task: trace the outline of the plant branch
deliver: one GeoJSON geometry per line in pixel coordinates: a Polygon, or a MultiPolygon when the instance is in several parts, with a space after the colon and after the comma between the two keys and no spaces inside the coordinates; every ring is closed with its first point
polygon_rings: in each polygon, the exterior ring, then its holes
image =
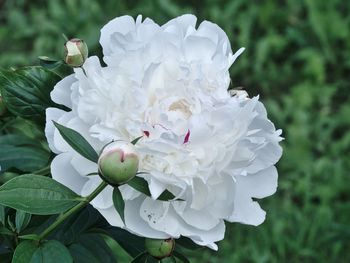
{"type": "Polygon", "coordinates": [[[57,218],[53,224],[48,227],[39,235],[39,240],[41,241],[42,240],[46,237],[70,216],[81,209],[85,206],[91,201],[101,192],[103,191],[108,184],[104,181],[102,181],[100,185],[89,195],[85,197],[84,198],[83,200],[69,210],[57,217],[57,218]]]}

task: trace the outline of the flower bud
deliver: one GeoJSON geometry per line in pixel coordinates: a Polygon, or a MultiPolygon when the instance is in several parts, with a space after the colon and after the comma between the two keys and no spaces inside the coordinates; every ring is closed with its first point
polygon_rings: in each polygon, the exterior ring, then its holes
{"type": "Polygon", "coordinates": [[[83,40],[75,38],[70,40],[65,43],[65,54],[64,59],[66,63],[67,64],[73,67],[81,67],[84,63],[88,56],[88,48],[86,44],[83,40]]]}
{"type": "Polygon", "coordinates": [[[4,115],[6,111],[6,107],[3,99],[0,93],[0,116],[3,116],[4,115]]]}
{"type": "Polygon", "coordinates": [[[175,246],[175,240],[171,238],[167,239],[156,239],[146,238],[145,243],[145,247],[147,252],[152,256],[158,259],[162,259],[171,256],[175,246]]]}
{"type": "Polygon", "coordinates": [[[103,150],[100,156],[98,161],[99,169],[99,173],[102,179],[103,179],[112,185],[120,185],[125,183],[131,179],[135,176],[138,170],[138,165],[139,161],[137,153],[134,145],[130,143],[123,141],[115,141],[106,146],[103,150]]]}

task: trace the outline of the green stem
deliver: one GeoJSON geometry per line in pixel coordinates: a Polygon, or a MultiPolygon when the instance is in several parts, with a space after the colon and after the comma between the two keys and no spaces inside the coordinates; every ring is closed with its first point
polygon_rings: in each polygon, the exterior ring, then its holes
{"type": "Polygon", "coordinates": [[[47,228],[40,234],[39,239],[39,240],[43,240],[47,236],[70,216],[81,209],[85,206],[97,196],[108,184],[104,181],[102,181],[100,185],[89,195],[86,197],[79,203],[66,212],[62,214],[56,219],[54,223],[47,228]]]}

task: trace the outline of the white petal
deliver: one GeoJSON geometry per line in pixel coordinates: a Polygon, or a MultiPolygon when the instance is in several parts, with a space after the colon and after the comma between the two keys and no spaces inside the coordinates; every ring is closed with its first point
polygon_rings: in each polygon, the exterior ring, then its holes
{"type": "Polygon", "coordinates": [[[125,15],[126,16],[121,16],[114,19],[107,23],[101,30],[101,32],[100,43],[103,49],[104,56],[112,54],[111,53],[111,36],[115,33],[119,33],[123,35],[124,35],[131,31],[135,30],[135,22],[133,18],[131,16],[125,15]]]}
{"type": "Polygon", "coordinates": [[[56,84],[50,95],[52,100],[57,103],[65,106],[69,108],[72,108],[71,94],[71,87],[73,83],[77,81],[77,80],[73,74],[70,75],[64,78],[56,84]]]}
{"type": "MultiPolygon", "coordinates": [[[[112,197],[113,187],[109,186],[107,186],[98,196],[91,201],[91,203],[95,208],[100,209],[105,209],[109,208],[113,206],[113,202],[112,197]]],[[[83,196],[87,196],[90,194],[101,184],[102,180],[98,175],[94,175],[96,176],[89,176],[88,179],[89,179],[85,184],[82,190],[82,194],[83,196]]]]}
{"type": "Polygon", "coordinates": [[[99,208],[98,210],[101,214],[107,221],[110,225],[118,227],[124,227],[124,224],[122,220],[119,215],[119,214],[116,210],[114,206],[111,206],[111,207],[104,209],[99,208]]]}
{"type": "Polygon", "coordinates": [[[84,178],[79,174],[77,173],[75,169],[71,166],[70,161],[72,157],[71,153],[61,153],[54,158],[51,164],[51,170],[52,178],[55,180],[68,187],[75,192],[80,195],[83,187],[88,180],[84,178]]]}
{"type": "Polygon", "coordinates": [[[55,129],[56,129],[53,123],[53,121],[56,121],[57,122],[66,112],[62,110],[55,108],[47,108],[46,111],[46,118],[45,135],[47,139],[50,148],[55,154],[60,153],[60,151],[55,147],[54,138],[55,129]]]}
{"type": "Polygon", "coordinates": [[[158,231],[150,227],[147,222],[143,220],[140,215],[141,207],[142,204],[144,200],[144,197],[140,197],[130,201],[126,201],[125,204],[125,218],[126,226],[127,230],[137,235],[138,235],[151,238],[157,238],[161,239],[164,238],[169,238],[169,235],[163,232],[158,231]]]}

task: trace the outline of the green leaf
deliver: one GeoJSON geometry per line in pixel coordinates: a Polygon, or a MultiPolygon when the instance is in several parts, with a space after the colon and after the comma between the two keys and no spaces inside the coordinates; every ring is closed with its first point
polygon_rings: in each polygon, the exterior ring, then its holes
{"type": "Polygon", "coordinates": [[[6,213],[5,206],[1,205],[0,206],[0,223],[3,225],[5,225],[6,219],[6,213]]]}
{"type": "Polygon", "coordinates": [[[16,168],[20,170],[29,172],[40,169],[48,164],[50,156],[50,153],[40,148],[36,148],[28,146],[19,146],[5,145],[1,145],[0,158],[0,164],[2,170],[6,170],[10,168],[16,168]]]}
{"type": "Polygon", "coordinates": [[[45,108],[56,105],[50,98],[50,93],[54,86],[60,79],[58,75],[48,70],[41,67],[28,67],[10,71],[0,71],[0,87],[2,87],[1,91],[7,107],[10,112],[15,115],[20,117],[27,118],[44,123],[45,119],[45,108]]]}
{"type": "Polygon", "coordinates": [[[150,193],[147,181],[141,177],[135,176],[134,178],[127,182],[127,184],[136,190],[142,193],[143,193],[148,196],[151,196],[151,193],[150,193]]]}
{"type": "Polygon", "coordinates": [[[14,234],[14,232],[10,231],[10,230],[3,226],[0,226],[0,234],[3,235],[8,235],[13,236],[14,234]]]}
{"type": "Polygon", "coordinates": [[[64,63],[64,61],[60,60],[53,59],[46,56],[39,56],[38,59],[39,57],[40,66],[41,66],[50,70],[54,69],[58,67],[64,63]]]}
{"type": "Polygon", "coordinates": [[[12,262],[13,263],[26,263],[31,262],[32,257],[34,253],[37,249],[38,248],[35,242],[27,240],[23,241],[16,247],[13,257],[12,262]]]}
{"type": "Polygon", "coordinates": [[[142,138],[144,137],[142,136],[140,136],[136,138],[132,141],[131,140],[131,144],[136,145],[138,141],[142,138]]]}
{"type": "Polygon", "coordinates": [[[83,245],[76,243],[73,244],[69,246],[69,250],[72,256],[75,263],[87,263],[85,262],[94,263],[101,263],[103,262],[98,259],[100,258],[96,258],[92,251],[90,251],[87,247],[86,249],[83,245]]]}
{"type": "Polygon", "coordinates": [[[80,259],[81,254],[87,251],[90,251],[91,257],[96,260],[91,262],[112,263],[115,263],[114,255],[103,239],[99,234],[95,233],[88,233],[80,236],[79,241],[74,244],[74,245],[70,246],[70,250],[74,259],[74,262],[89,262],[91,261],[84,261],[80,259]]]}
{"type": "Polygon", "coordinates": [[[173,251],[173,255],[177,258],[179,259],[184,263],[190,263],[190,262],[184,255],[177,251],[173,251]]]}
{"type": "Polygon", "coordinates": [[[130,256],[135,257],[139,254],[145,250],[144,244],[146,240],[142,237],[137,236],[132,234],[127,231],[117,227],[107,226],[105,228],[101,229],[101,228],[93,230],[100,233],[108,235],[118,242],[118,243],[130,256]]]}
{"type": "Polygon", "coordinates": [[[97,163],[98,159],[98,155],[91,145],[88,142],[85,138],[76,131],[74,130],[54,122],[54,124],[59,131],[61,135],[68,144],[75,150],[84,157],[93,162],[97,163]]]}
{"type": "Polygon", "coordinates": [[[202,246],[200,246],[192,241],[191,239],[183,236],[181,237],[180,238],[176,240],[176,244],[187,249],[192,250],[196,250],[202,248],[202,246]]]}
{"type": "Polygon", "coordinates": [[[30,263],[69,263],[73,262],[73,259],[69,251],[63,244],[58,241],[54,240],[49,240],[41,245],[41,246],[37,248],[32,257],[30,263]]]}
{"type": "MultiPolygon", "coordinates": [[[[144,178],[136,176],[134,178],[127,182],[127,184],[136,190],[146,195],[151,197],[151,194],[148,185],[148,183],[144,178]]],[[[165,201],[169,201],[174,200],[175,196],[170,192],[170,191],[166,190],[156,199],[158,200],[165,201]]],[[[175,199],[177,201],[184,201],[181,199],[175,199]]]]}
{"type": "Polygon", "coordinates": [[[22,235],[18,237],[21,239],[28,240],[32,240],[36,241],[40,240],[40,239],[39,235],[35,234],[29,234],[27,235],[22,235]]]}
{"type": "Polygon", "coordinates": [[[114,187],[112,198],[113,198],[113,202],[114,206],[119,214],[123,222],[125,222],[124,213],[125,203],[121,193],[118,187],[114,187]]]}
{"type": "Polygon", "coordinates": [[[77,204],[76,198],[79,196],[66,187],[54,180],[43,176],[28,174],[30,175],[23,175],[12,179],[0,187],[0,204],[11,207],[15,209],[22,210],[28,213],[33,214],[45,215],[61,213],[67,210],[77,204]]]}
{"type": "Polygon", "coordinates": [[[137,256],[133,259],[131,263],[142,263],[146,262],[146,261],[148,257],[148,256],[147,252],[143,252],[137,256]]]}
{"type": "Polygon", "coordinates": [[[23,211],[19,210],[17,210],[16,213],[15,221],[16,229],[17,233],[19,233],[28,226],[29,223],[31,219],[31,214],[29,214],[23,211]]]}

